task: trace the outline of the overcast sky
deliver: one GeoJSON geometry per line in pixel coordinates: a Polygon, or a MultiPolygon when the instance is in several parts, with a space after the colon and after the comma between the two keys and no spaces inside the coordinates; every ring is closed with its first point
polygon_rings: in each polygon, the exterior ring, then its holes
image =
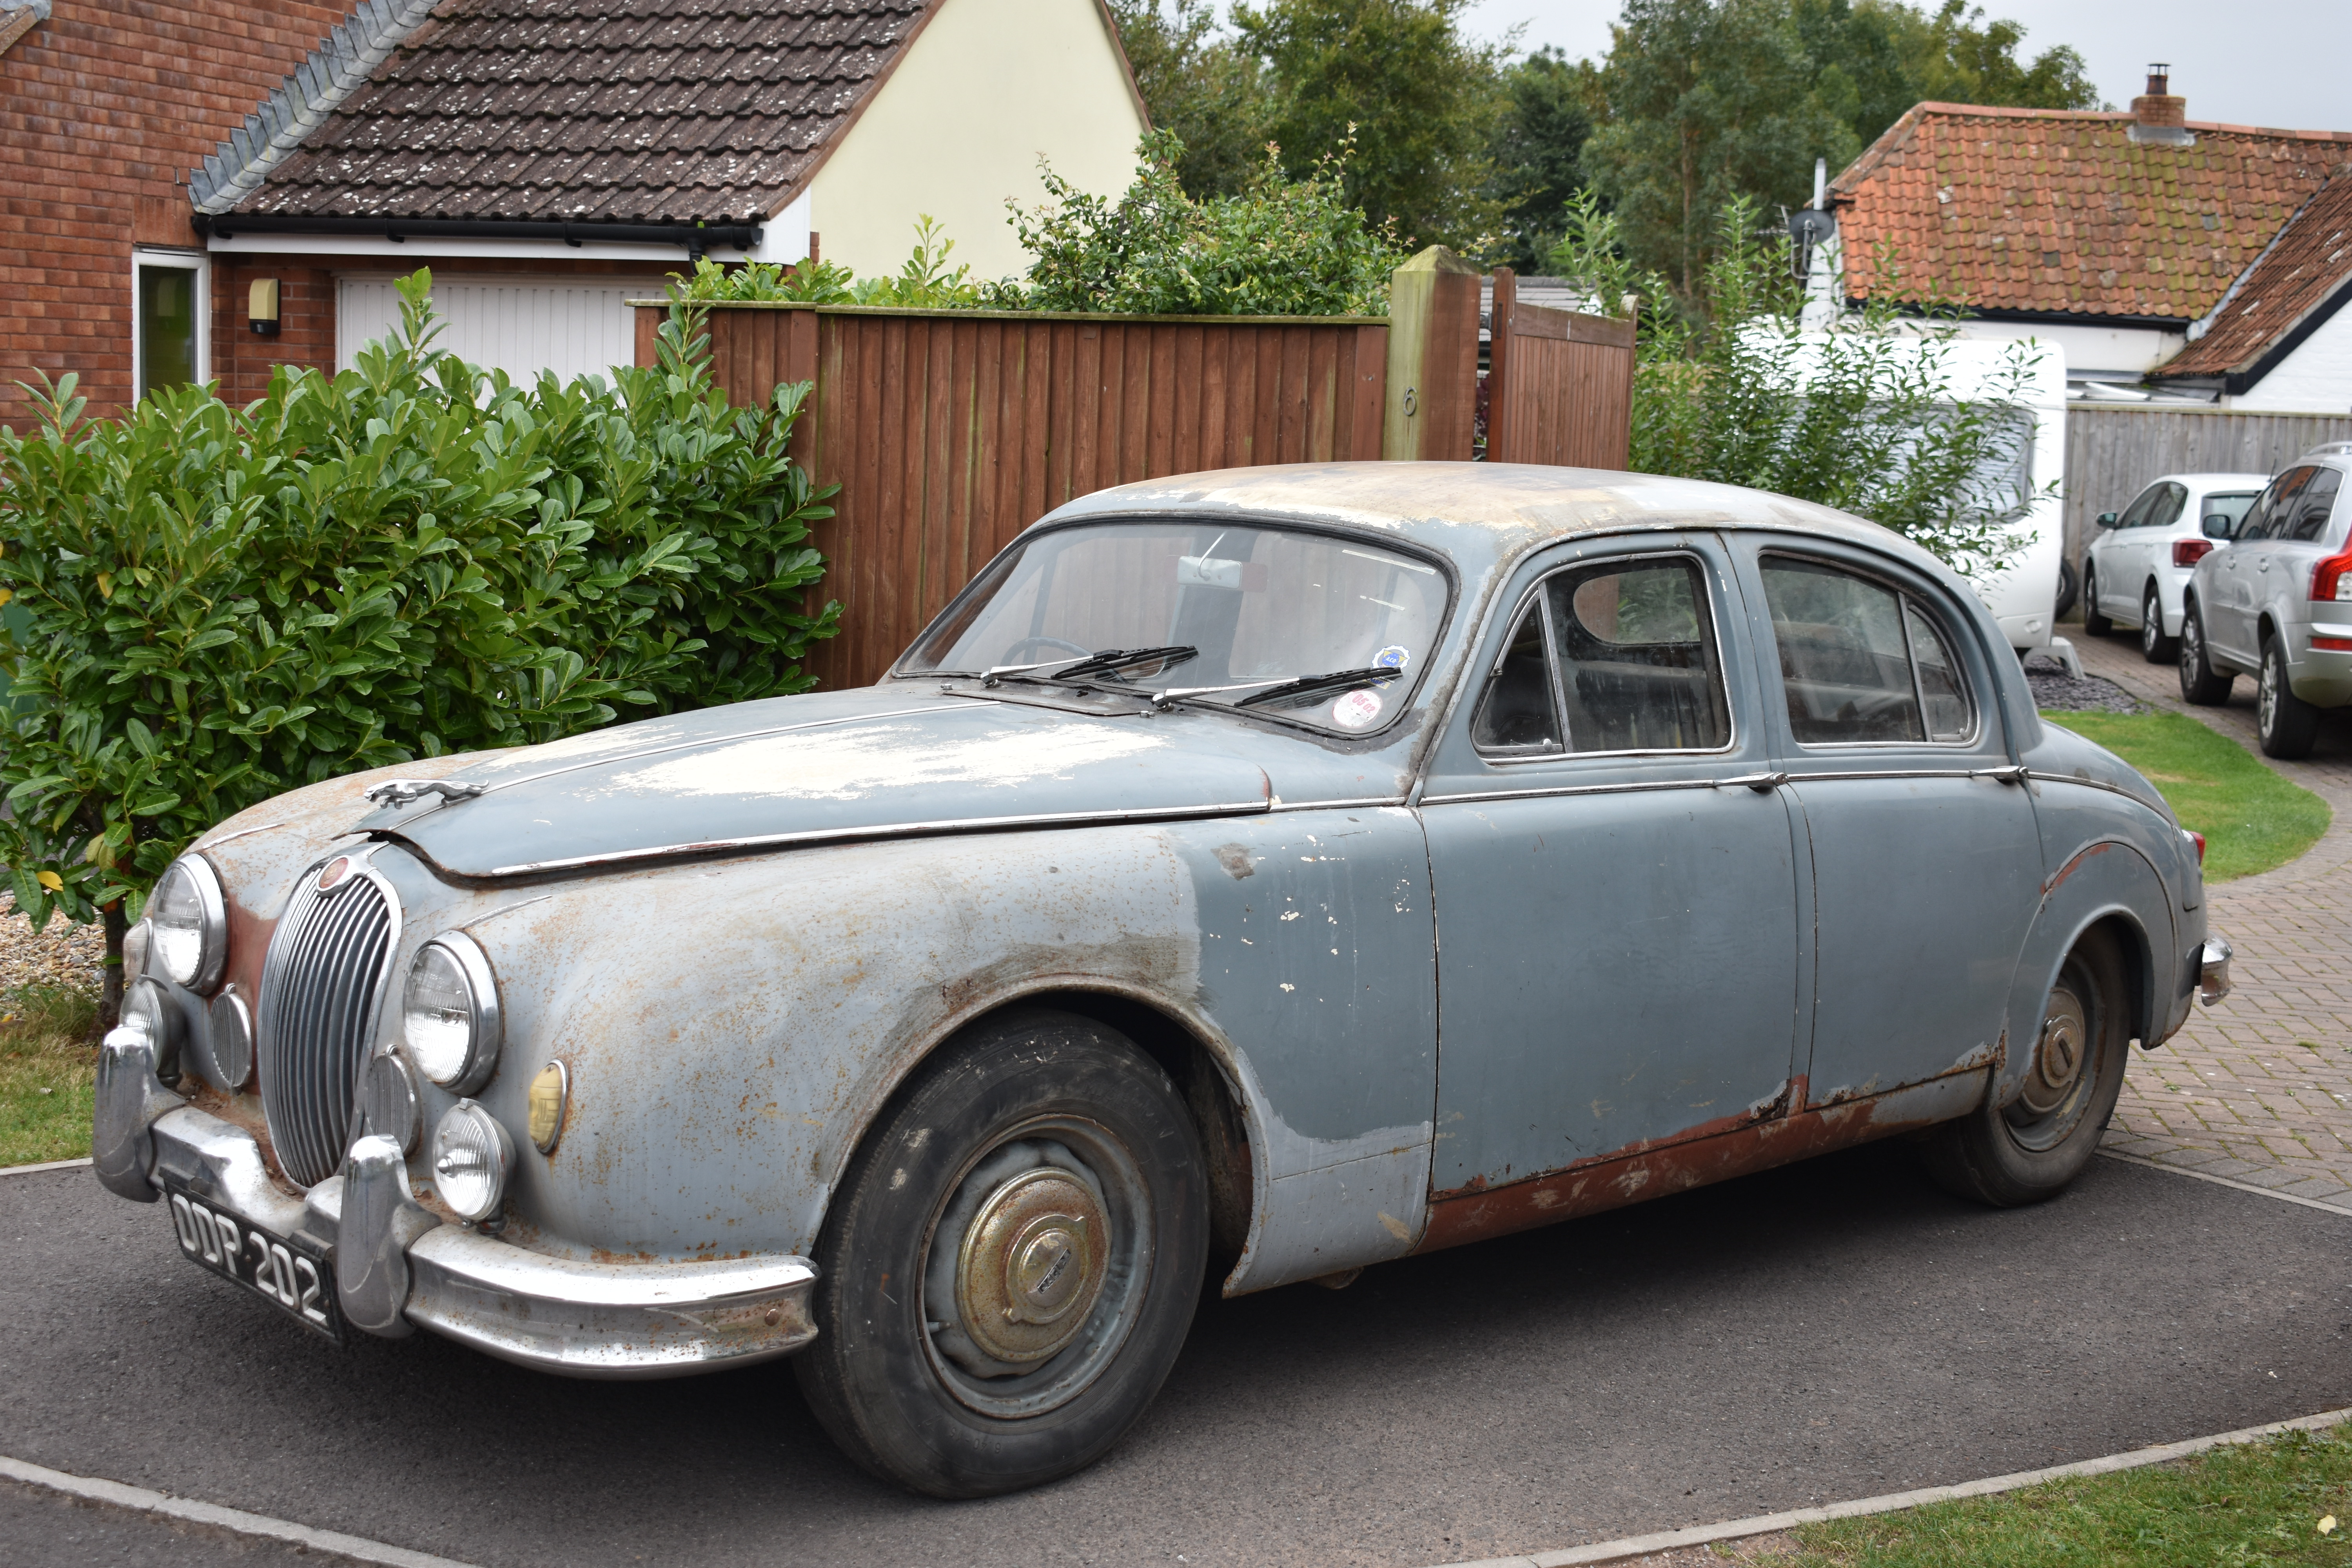
{"type": "MultiPolygon", "coordinates": [[[[1984,0],[1987,16],[2015,20],[2027,30],[2019,55],[2026,59],[2056,43],[2071,44],[2084,55],[2097,92],[2119,110],[2144,89],[2146,66],[2156,59],[2172,64],[2171,90],[2186,97],[2190,120],[2295,129],[2352,130],[2352,4],[2345,0],[1984,0]]],[[[1599,58],[1609,48],[1609,26],[1621,12],[1614,0],[1481,0],[1468,14],[1469,31],[1491,37],[1524,21],[1524,47],[1554,44],[1571,58],[1599,58]]]]}

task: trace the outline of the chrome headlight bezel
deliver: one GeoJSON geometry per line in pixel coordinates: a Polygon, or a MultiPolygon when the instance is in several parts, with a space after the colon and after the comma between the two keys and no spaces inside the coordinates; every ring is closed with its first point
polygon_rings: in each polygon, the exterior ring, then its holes
{"type": "Polygon", "coordinates": [[[470,1095],[487,1083],[495,1071],[502,1042],[502,1018],[495,973],[480,946],[463,931],[450,931],[424,943],[412,961],[402,994],[402,1036],[411,1060],[424,1075],[439,1087],[459,1096],[470,1095]],[[415,1025],[412,997],[421,972],[438,955],[451,962],[467,994],[468,1026],[462,1053],[451,1053],[445,1042],[427,1037],[415,1025]]]}
{"type": "Polygon", "coordinates": [[[495,1219],[501,1213],[516,1159],[514,1142],[501,1122],[476,1100],[462,1098],[439,1120],[433,1135],[430,1161],[436,1193],[449,1209],[469,1223],[479,1224],[495,1219]],[[484,1184],[478,1192],[468,1185],[476,1181],[484,1184]]]}
{"type": "Polygon", "coordinates": [[[207,996],[221,984],[227,947],[226,892],[217,873],[202,855],[191,853],[177,858],[159,879],[144,907],[148,932],[147,963],[182,988],[207,996]],[[192,963],[176,939],[186,928],[167,923],[163,918],[176,883],[186,883],[195,911],[194,951],[192,963]]]}

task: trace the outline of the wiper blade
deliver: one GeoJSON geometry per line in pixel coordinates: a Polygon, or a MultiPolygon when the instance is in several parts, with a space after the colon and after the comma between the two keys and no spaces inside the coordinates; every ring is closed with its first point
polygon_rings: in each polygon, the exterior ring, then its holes
{"type": "Polygon", "coordinates": [[[992,685],[1006,678],[1057,681],[1082,680],[1097,675],[1115,675],[1125,670],[1156,665],[1165,668],[1198,658],[1198,648],[1181,644],[1165,647],[1132,649],[1106,648],[1073,659],[992,668],[982,675],[983,685],[992,685]]]}
{"type": "Polygon", "coordinates": [[[1403,672],[1396,668],[1376,666],[1289,679],[1235,701],[1234,707],[1276,706],[1300,708],[1308,706],[1324,698],[1370,687],[1399,678],[1403,672]]]}

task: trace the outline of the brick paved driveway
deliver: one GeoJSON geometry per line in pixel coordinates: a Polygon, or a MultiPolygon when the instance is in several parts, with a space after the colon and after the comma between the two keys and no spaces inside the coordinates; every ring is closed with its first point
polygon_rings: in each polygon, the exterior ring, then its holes
{"type": "MultiPolygon", "coordinates": [[[[2165,1047],[2132,1057],[2123,1095],[2104,1146],[2107,1151],[2254,1185],[2352,1211],[2352,713],[2325,719],[2318,748],[2307,762],[2266,763],[2327,801],[2336,815],[2330,827],[2309,853],[2270,872],[2214,885],[2209,894],[2209,924],[2236,946],[2235,993],[2216,1009],[2196,1009],[2188,1026],[2165,1047]]],[[[2134,633],[2100,640],[2068,626],[2088,673],[2104,676],[2151,705],[2191,714],[2256,754],[2252,680],[2241,679],[2227,708],[2198,710],[2180,702],[2174,671],[2142,661],[2134,633]]]]}

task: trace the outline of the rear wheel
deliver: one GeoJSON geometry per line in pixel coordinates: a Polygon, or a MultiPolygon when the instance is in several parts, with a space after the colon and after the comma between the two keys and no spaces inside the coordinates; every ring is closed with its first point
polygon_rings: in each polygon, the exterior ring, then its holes
{"type": "Polygon", "coordinates": [[[1036,1485],[1088,1465],[1119,1440],[1153,1398],[1181,1351],[1200,1290],[1209,1234],[1207,1187],[1197,1131],[1167,1073],[1121,1035],[1083,1017],[1037,1010],[983,1024],[933,1062],[868,1134],[835,1194],[818,1249],[817,1338],[795,1365],[810,1405],[842,1448],[871,1473],[935,1497],[978,1498],[1036,1485]]]}
{"type": "Polygon", "coordinates": [[[2264,644],[2257,693],[2257,726],[2262,749],[2267,755],[2283,760],[2298,760],[2307,757],[2315,746],[2320,710],[2299,698],[2292,691],[2281,641],[2275,635],[2264,644]]]}
{"type": "Polygon", "coordinates": [[[2235,680],[2232,675],[2213,670],[2208,658],[2200,609],[2192,600],[2184,603],[2181,635],[2179,640],[2178,667],[2179,687],[2185,701],[2195,705],[2212,706],[2226,703],[2235,680]]]}
{"type": "Polygon", "coordinates": [[[2140,634],[2140,645],[2144,658],[2150,664],[2162,665],[2175,660],[2178,653],[2178,639],[2164,635],[2162,608],[2158,588],[2151,583],[2146,591],[2142,605],[2142,623],[2140,634]]]}
{"type": "Polygon", "coordinates": [[[2095,564],[2085,563],[2082,592],[2084,628],[2087,636],[2106,637],[2114,631],[2114,622],[2099,609],[2099,589],[2095,564]]]}
{"type": "Polygon", "coordinates": [[[2053,1198],[2076,1178],[2094,1154],[2117,1100],[2125,1073],[2130,1029],[2125,964],[2115,942],[2104,930],[2087,932],[2068,957],[2047,997],[2021,1091],[2009,1106],[1987,1102],[1965,1118],[1932,1129],[1922,1148],[1930,1173],[1949,1191],[1996,1206],[2016,1206],[2053,1198]]]}

